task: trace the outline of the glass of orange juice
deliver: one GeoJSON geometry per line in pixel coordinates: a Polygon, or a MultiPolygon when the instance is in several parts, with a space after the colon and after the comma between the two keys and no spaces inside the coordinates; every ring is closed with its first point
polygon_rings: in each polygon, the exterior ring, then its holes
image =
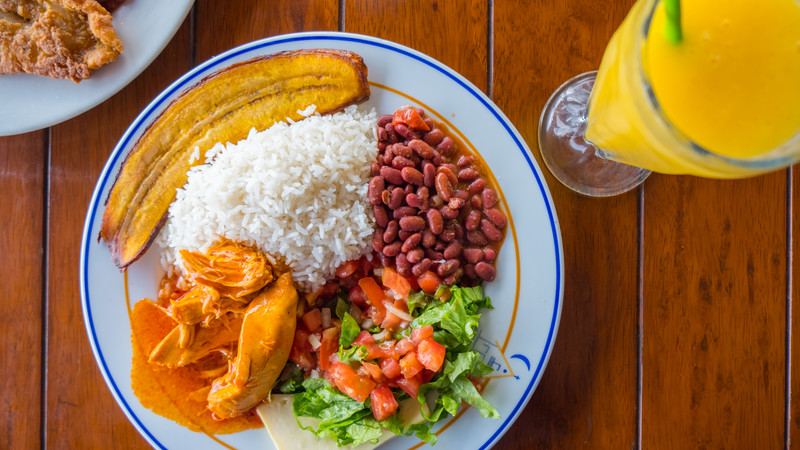
{"type": "Polygon", "coordinates": [[[676,44],[666,39],[666,14],[663,0],[638,0],[609,43],[598,71],[580,75],[568,81],[553,94],[545,106],[539,126],[539,145],[546,165],[561,182],[576,191],[591,196],[615,195],[636,187],[653,171],[669,174],[687,174],[715,178],[742,178],[788,166],[800,159],[800,0],[698,0],[684,1],[681,7],[682,40],[676,44]]]}

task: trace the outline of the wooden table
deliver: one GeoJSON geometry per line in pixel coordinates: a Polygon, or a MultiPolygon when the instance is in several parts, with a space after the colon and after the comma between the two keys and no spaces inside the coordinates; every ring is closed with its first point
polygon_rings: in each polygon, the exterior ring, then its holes
{"type": "MultiPolygon", "coordinates": [[[[792,208],[799,199],[794,168],[747,180],[715,181],[682,176],[652,175],[639,189],[611,199],[591,199],[571,193],[546,172],[562,227],[566,274],[563,316],[551,360],[531,401],[496,448],[780,448],[800,436],[799,392],[797,315],[792,315],[792,300],[799,295],[792,260],[800,241],[792,238],[800,223],[793,220],[792,208]]],[[[549,93],[571,76],[597,67],[606,43],[633,1],[555,0],[384,1],[338,0],[198,1],[185,23],[158,59],[129,86],[93,110],[48,129],[0,139],[0,209],[3,238],[0,242],[0,271],[7,282],[0,308],[0,408],[0,448],[144,448],[148,447],[113,400],[94,361],[82,319],[78,279],[79,246],[87,205],[103,164],[127,126],[156,94],[194,65],[238,44],[283,33],[314,30],[340,30],[378,36],[413,47],[449,65],[486,92],[510,118],[536,154],[537,121],[549,93]]]]}

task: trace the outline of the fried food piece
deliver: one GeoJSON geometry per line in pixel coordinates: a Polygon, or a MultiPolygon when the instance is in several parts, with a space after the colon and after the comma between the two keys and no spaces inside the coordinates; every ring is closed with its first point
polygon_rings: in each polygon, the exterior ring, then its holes
{"type": "Polygon", "coordinates": [[[294,287],[290,273],[285,273],[252,301],[244,318],[238,344],[238,353],[227,374],[215,380],[208,396],[209,408],[217,417],[226,418],[241,415],[256,406],[268,396],[286,363],[292,346],[296,323],[296,314],[298,295],[294,287]]]}
{"type": "Polygon", "coordinates": [[[26,73],[71,80],[78,82],[89,77],[94,70],[116,59],[124,49],[112,25],[112,16],[94,0],[0,0],[0,74],[26,73]]]}
{"type": "Polygon", "coordinates": [[[180,251],[184,267],[190,278],[197,283],[215,289],[219,294],[237,299],[242,298],[261,289],[273,280],[272,268],[264,253],[228,240],[224,240],[208,248],[205,252],[193,252],[186,250],[180,251]]]}
{"type": "Polygon", "coordinates": [[[169,207],[176,195],[176,190],[185,184],[190,167],[204,162],[204,157],[193,161],[191,157],[197,150],[201,156],[216,143],[234,143],[246,138],[252,127],[261,132],[278,121],[303,119],[299,111],[313,104],[319,114],[333,113],[370,98],[366,67],[361,56],[351,52],[319,49],[282,52],[234,64],[200,81],[171,103],[150,126],[137,142],[125,160],[106,201],[100,236],[108,245],[114,262],[122,270],[140,257],[153,241],[166,220],[169,207]]]}

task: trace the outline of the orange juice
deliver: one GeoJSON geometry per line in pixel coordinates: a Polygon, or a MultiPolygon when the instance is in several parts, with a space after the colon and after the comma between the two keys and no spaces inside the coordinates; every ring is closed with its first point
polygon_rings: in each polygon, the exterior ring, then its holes
{"type": "Polygon", "coordinates": [[[612,159],[663,173],[683,173],[722,178],[747,176],[794,162],[800,154],[800,4],[795,0],[689,0],[681,2],[683,41],[677,44],[666,41],[664,31],[666,18],[663,3],[653,0],[639,0],[607,46],[591,96],[586,136],[612,159]]]}

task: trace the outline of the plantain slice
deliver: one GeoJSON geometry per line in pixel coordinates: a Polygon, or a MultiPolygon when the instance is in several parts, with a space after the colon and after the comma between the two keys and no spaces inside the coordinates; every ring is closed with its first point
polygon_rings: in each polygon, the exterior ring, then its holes
{"type": "Polygon", "coordinates": [[[313,104],[320,115],[337,112],[350,105],[360,103],[370,98],[366,67],[361,56],[352,52],[321,49],[282,52],[237,63],[205,78],[175,99],[154,121],[136,143],[124,162],[106,201],[100,236],[108,245],[114,262],[122,270],[143,254],[155,238],[166,219],[169,207],[178,189],[186,182],[188,169],[204,161],[203,154],[216,143],[237,142],[247,137],[252,127],[261,132],[275,123],[286,119],[299,120],[303,118],[298,112],[313,104]],[[189,161],[197,147],[201,156],[196,162],[189,161]]]}

